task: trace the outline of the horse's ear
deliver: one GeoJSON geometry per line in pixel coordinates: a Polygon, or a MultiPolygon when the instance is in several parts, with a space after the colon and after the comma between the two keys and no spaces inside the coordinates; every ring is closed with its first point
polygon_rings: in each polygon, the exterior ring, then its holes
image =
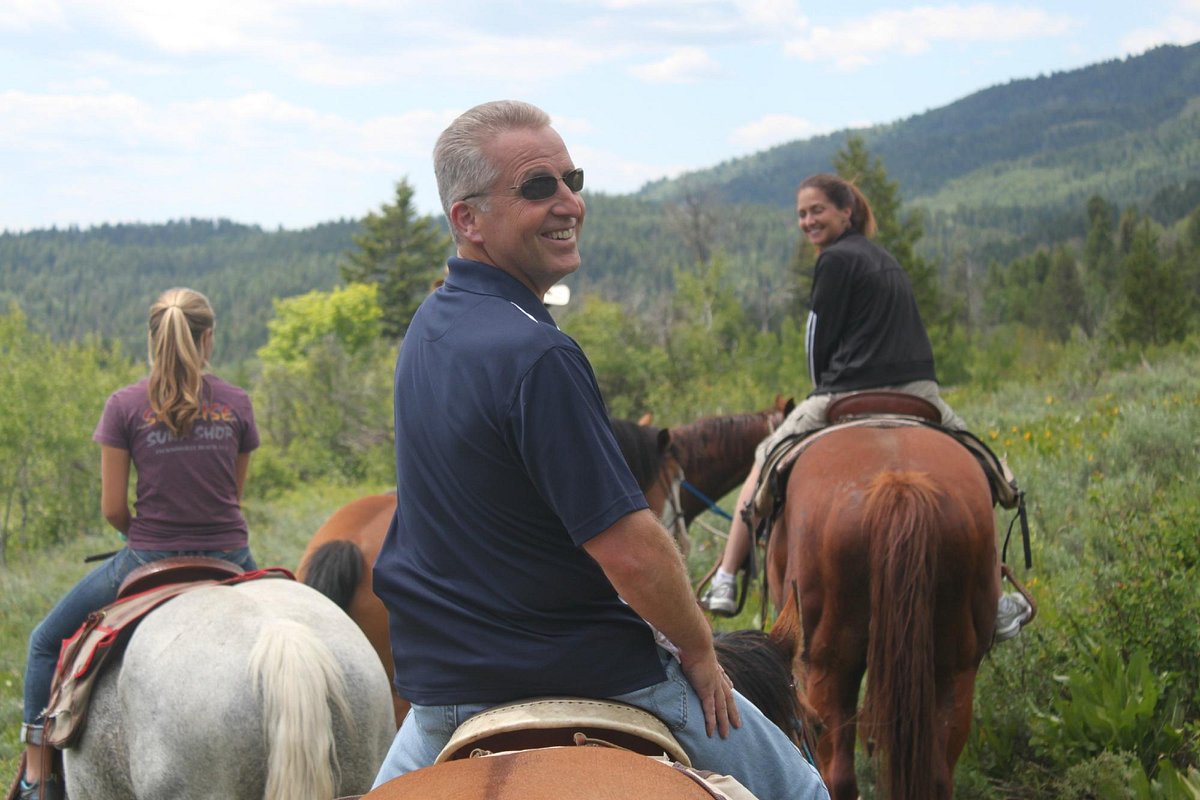
{"type": "Polygon", "coordinates": [[[657,437],[657,445],[659,452],[666,452],[670,445],[670,431],[667,427],[659,430],[657,437]]]}
{"type": "Polygon", "coordinates": [[[653,419],[653,415],[651,412],[647,412],[640,417],[637,423],[642,426],[647,426],[651,424],[653,419]]]}

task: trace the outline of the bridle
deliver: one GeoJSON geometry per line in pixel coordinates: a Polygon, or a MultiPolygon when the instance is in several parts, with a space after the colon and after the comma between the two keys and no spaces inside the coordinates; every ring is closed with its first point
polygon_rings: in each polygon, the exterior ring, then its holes
{"type": "Polygon", "coordinates": [[[688,536],[686,519],[683,512],[680,496],[680,489],[684,481],[683,473],[673,449],[668,449],[659,468],[657,482],[665,495],[665,504],[661,518],[662,525],[672,534],[685,557],[690,549],[690,540],[688,536]],[[667,455],[679,468],[669,473],[666,466],[667,462],[667,455]]]}

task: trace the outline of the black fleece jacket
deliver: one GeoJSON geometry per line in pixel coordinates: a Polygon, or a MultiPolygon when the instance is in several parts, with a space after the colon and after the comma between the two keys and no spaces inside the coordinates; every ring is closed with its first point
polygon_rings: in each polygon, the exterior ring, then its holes
{"type": "Polygon", "coordinates": [[[848,231],[820,254],[816,264],[811,307],[806,334],[809,372],[814,386],[813,394],[834,393],[873,388],[919,380],[936,380],[932,350],[907,274],[892,255],[860,233],[848,231]]]}

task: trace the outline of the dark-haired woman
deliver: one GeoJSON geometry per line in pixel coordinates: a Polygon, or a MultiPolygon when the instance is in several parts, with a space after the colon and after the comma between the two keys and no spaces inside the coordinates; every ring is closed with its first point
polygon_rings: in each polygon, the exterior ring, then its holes
{"type": "MultiPolygon", "coordinates": [[[[739,512],[750,502],[767,454],[786,437],[810,432],[828,425],[826,413],[831,402],[846,393],[870,389],[887,389],[916,395],[933,403],[940,411],[944,428],[966,430],[965,423],[940,396],[931,345],[906,272],[891,254],[872,240],[876,226],[868,200],[853,183],[824,172],[805,179],[797,190],[797,214],[800,230],[818,250],[806,336],[809,372],[814,390],[758,448],[754,464],[735,505],[739,512]]],[[[736,611],[736,574],[748,555],[751,540],[748,525],[737,513],[720,564],[702,604],[715,615],[730,616],[736,611]]],[[[996,637],[1000,640],[1013,636],[1033,611],[1020,594],[1004,594],[1000,600],[996,637]]]]}
{"type": "Polygon", "coordinates": [[[191,289],[177,288],[164,292],[150,308],[148,330],[150,376],[110,395],[92,438],[101,445],[101,509],[106,520],[126,538],[126,546],[78,582],[31,633],[25,672],[22,741],[26,742],[25,766],[18,792],[20,800],[63,797],[61,777],[43,773],[49,763],[42,740],[44,711],[48,703],[52,679],[62,641],[72,635],[92,612],[114,601],[122,580],[137,566],[176,555],[202,555],[225,559],[247,570],[257,568],[248,545],[248,529],[239,506],[251,452],[260,442],[248,393],[205,372],[213,350],[214,312],[207,298],[191,289]],[[127,501],[131,462],[137,472],[136,498],[132,512],[127,501]]]}

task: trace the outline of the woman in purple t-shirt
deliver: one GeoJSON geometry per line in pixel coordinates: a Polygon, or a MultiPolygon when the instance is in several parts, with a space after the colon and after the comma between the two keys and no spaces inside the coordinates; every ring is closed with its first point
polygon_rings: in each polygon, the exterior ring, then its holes
{"type": "Polygon", "coordinates": [[[260,442],[247,392],[204,372],[213,350],[214,312],[204,295],[184,287],[165,291],[149,309],[149,377],[111,394],[92,438],[101,445],[101,510],[108,522],[126,538],[126,546],[82,579],[32,632],[25,672],[22,739],[26,744],[26,764],[18,794],[21,799],[38,797],[39,782],[45,777],[46,798],[63,797],[62,782],[57,776],[43,776],[42,714],[49,701],[50,687],[62,640],[71,636],[91,612],[115,601],[121,581],[139,565],[176,555],[203,555],[228,560],[248,570],[257,568],[248,545],[247,526],[239,506],[251,452],[260,442]],[[136,497],[132,513],[127,497],[131,462],[137,471],[136,497]]]}

